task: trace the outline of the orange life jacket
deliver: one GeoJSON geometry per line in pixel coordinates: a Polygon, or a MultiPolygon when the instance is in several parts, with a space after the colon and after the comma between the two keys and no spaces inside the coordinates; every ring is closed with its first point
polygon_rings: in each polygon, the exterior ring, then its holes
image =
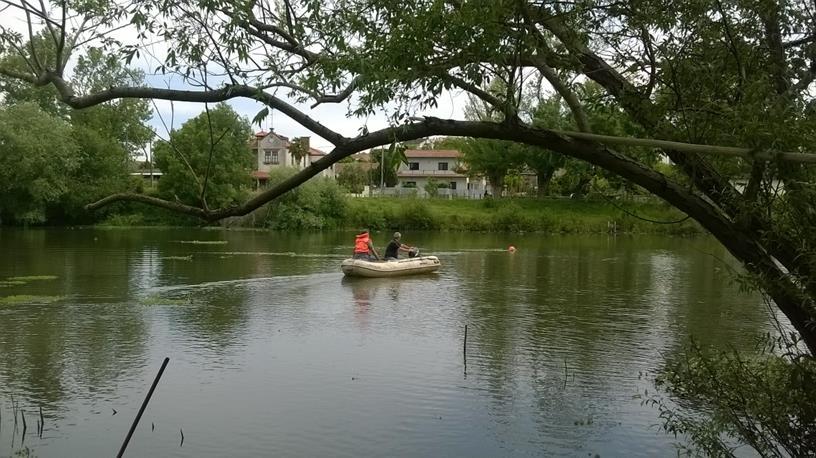
{"type": "Polygon", "coordinates": [[[370,239],[368,232],[356,235],[354,253],[369,253],[369,247],[370,239]]]}

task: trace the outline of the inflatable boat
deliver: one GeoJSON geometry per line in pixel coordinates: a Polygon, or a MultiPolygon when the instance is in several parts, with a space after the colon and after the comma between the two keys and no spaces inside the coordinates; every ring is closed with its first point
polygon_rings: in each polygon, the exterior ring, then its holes
{"type": "Polygon", "coordinates": [[[434,272],[440,268],[440,262],[436,256],[421,256],[417,257],[388,261],[377,261],[375,262],[357,259],[347,259],[342,262],[341,267],[344,274],[348,276],[367,277],[389,277],[410,275],[434,272]]]}

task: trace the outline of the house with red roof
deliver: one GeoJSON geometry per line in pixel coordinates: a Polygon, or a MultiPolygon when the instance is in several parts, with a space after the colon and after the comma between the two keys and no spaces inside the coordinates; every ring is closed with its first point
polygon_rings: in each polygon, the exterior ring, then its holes
{"type": "Polygon", "coordinates": [[[404,151],[407,159],[407,164],[401,164],[397,172],[397,176],[399,180],[399,187],[403,189],[416,189],[419,195],[425,195],[425,185],[432,179],[446,187],[439,188],[439,195],[445,196],[479,198],[484,194],[486,187],[485,178],[477,177],[469,177],[465,165],[462,161],[462,153],[457,150],[417,150],[413,149],[404,151]]]}
{"type": "MultiPolygon", "coordinates": [[[[299,141],[304,141],[309,152],[308,156],[299,160],[291,154],[290,148],[296,139],[291,140],[287,137],[274,132],[274,130],[269,132],[263,131],[256,133],[250,142],[250,148],[253,152],[255,159],[255,170],[251,173],[258,187],[264,186],[268,182],[269,172],[276,168],[287,167],[302,169],[326,156],[326,153],[310,146],[308,137],[300,137],[299,141]]],[[[334,177],[334,165],[320,172],[319,176],[334,177]]]]}

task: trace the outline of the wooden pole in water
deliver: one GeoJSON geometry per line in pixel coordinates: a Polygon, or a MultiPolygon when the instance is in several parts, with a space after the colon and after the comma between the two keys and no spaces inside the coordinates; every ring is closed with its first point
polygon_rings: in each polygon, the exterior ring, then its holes
{"type": "Polygon", "coordinates": [[[166,357],[163,362],[158,373],[155,378],[149,390],[125,439],[117,455],[117,458],[121,458],[141,418],[164,371],[169,361],[169,357],[166,357]]]}
{"type": "Polygon", "coordinates": [[[466,355],[467,342],[468,326],[469,325],[465,325],[464,330],[463,352],[463,355],[466,355]]]}
{"type": "Polygon", "coordinates": [[[463,363],[464,367],[463,371],[465,378],[467,374],[467,361],[466,357],[467,353],[467,336],[468,328],[467,323],[464,328],[463,352],[463,363]]]}

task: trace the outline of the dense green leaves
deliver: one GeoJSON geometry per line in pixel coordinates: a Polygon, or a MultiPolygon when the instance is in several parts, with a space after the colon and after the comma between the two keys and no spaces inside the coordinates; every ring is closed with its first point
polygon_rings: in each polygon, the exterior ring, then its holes
{"type": "Polygon", "coordinates": [[[336,178],[338,184],[350,193],[361,194],[364,190],[365,186],[369,184],[370,177],[368,164],[357,162],[345,162],[338,165],[339,171],[336,178]]]}
{"type": "Polygon", "coordinates": [[[762,457],[795,456],[810,456],[816,448],[816,392],[811,388],[816,381],[816,363],[809,359],[790,360],[772,354],[760,356],[745,356],[738,353],[704,349],[692,344],[681,357],[674,359],[662,370],[657,379],[657,386],[666,390],[683,407],[677,408],[658,396],[650,400],[659,406],[665,429],[670,433],[686,435],[693,440],[687,450],[707,456],[735,456],[738,446],[748,445],[762,457]],[[703,407],[709,414],[701,416],[694,409],[703,407]]]}
{"type": "Polygon", "coordinates": [[[27,223],[40,223],[45,221],[47,207],[59,201],[69,190],[69,176],[76,171],[79,165],[77,158],[78,147],[69,124],[63,120],[42,110],[34,103],[22,103],[0,111],[0,219],[4,222],[27,223]]]}
{"type": "Polygon", "coordinates": [[[159,183],[159,193],[168,199],[194,205],[206,204],[214,208],[236,204],[246,197],[251,183],[252,155],[248,143],[251,133],[248,121],[240,117],[227,104],[221,104],[184,123],[180,129],[171,133],[168,141],[161,141],[156,144],[154,154],[156,165],[164,174],[159,183]]]}

